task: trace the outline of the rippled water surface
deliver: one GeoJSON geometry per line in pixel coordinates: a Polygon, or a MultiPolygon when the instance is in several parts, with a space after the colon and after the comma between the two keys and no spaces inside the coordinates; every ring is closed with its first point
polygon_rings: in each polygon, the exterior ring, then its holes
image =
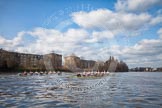
{"type": "Polygon", "coordinates": [[[45,107],[50,108],[48,107],[57,108],[57,107],[62,108],[70,107],[77,108],[106,108],[110,107],[117,108],[127,108],[131,107],[146,108],[162,108],[162,73],[158,72],[150,73],[130,72],[132,73],[112,73],[108,76],[102,77],[104,78],[99,78],[81,79],[74,77],[74,74],[70,74],[64,73],[61,75],[55,75],[33,76],[21,77],[17,75],[0,75],[0,108],[13,107],[17,107],[21,108],[30,107],[34,108],[35,107],[40,108],[45,107]]]}

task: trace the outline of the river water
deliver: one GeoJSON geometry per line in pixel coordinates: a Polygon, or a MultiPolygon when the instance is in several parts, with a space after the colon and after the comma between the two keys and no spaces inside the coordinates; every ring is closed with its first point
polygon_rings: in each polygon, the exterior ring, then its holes
{"type": "Polygon", "coordinates": [[[106,76],[101,78],[97,78],[81,79],[74,77],[74,74],[70,73],[64,73],[61,75],[54,74],[54,75],[35,76],[31,76],[23,77],[17,75],[9,74],[0,75],[0,108],[12,107],[13,108],[23,108],[27,107],[38,108],[69,108],[116,108],[130,108],[134,107],[139,108],[162,108],[162,72],[127,72],[125,73],[112,73],[108,76],[106,76]]]}

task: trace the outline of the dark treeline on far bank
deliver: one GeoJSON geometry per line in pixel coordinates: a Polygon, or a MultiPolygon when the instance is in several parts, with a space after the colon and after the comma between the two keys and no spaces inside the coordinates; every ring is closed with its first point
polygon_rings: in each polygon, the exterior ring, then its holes
{"type": "Polygon", "coordinates": [[[149,67],[135,67],[137,68],[132,68],[128,70],[131,72],[162,72],[162,67],[155,68],[149,67]]]}
{"type": "Polygon", "coordinates": [[[116,58],[115,60],[113,56],[111,57],[110,55],[110,57],[103,65],[99,65],[99,71],[106,71],[104,70],[111,72],[128,72],[129,69],[126,63],[122,61],[118,61],[116,58]]]}

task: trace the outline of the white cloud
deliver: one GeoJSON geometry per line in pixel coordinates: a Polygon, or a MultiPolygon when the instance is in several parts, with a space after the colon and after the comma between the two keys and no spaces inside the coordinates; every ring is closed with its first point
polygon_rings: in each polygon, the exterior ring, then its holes
{"type": "Polygon", "coordinates": [[[140,30],[140,29],[144,29],[144,28],[149,25],[147,24],[151,21],[152,17],[152,16],[147,13],[136,14],[130,13],[111,12],[113,11],[106,9],[99,9],[94,11],[88,12],[82,12],[84,11],[78,12],[74,12],[71,16],[75,23],[84,28],[89,29],[110,30],[113,34],[116,34],[124,32],[126,34],[127,32],[130,36],[130,33],[136,32],[140,30]]]}
{"type": "Polygon", "coordinates": [[[0,44],[3,45],[8,42],[6,41],[8,40],[4,40],[6,39],[1,36],[0,37],[0,44]]]}
{"type": "Polygon", "coordinates": [[[162,24],[162,15],[159,15],[154,18],[152,18],[152,20],[150,22],[151,25],[162,24]]]}
{"type": "Polygon", "coordinates": [[[157,66],[155,67],[161,66],[162,60],[162,56],[159,58],[162,53],[162,44],[161,40],[157,40],[153,39],[150,40],[146,39],[144,40],[143,40],[138,43],[132,47],[128,48],[126,52],[125,50],[124,54],[127,54],[123,56],[126,56],[127,60],[129,61],[131,60],[132,62],[130,62],[127,63],[131,65],[132,63],[136,63],[136,65],[144,66],[157,66]],[[149,62],[149,65],[148,64],[149,62]]]}
{"type": "Polygon", "coordinates": [[[64,37],[62,38],[65,38],[65,41],[74,42],[78,42],[82,41],[87,38],[88,34],[89,36],[88,32],[82,29],[77,29],[79,30],[75,29],[69,29],[68,31],[64,33],[64,37]]]}
{"type": "Polygon", "coordinates": [[[91,53],[89,52],[93,53],[93,51],[92,52],[87,50],[85,52],[85,48],[87,49],[97,49],[95,48],[91,48],[94,46],[92,45],[87,45],[86,47],[86,44],[93,44],[99,41],[111,39],[114,37],[113,33],[109,31],[98,31],[87,32],[86,30],[82,29],[68,29],[67,31],[63,32],[53,29],[49,29],[38,27],[30,31],[25,31],[18,33],[18,35],[14,38],[12,40],[8,40],[3,37],[0,37],[0,45],[4,46],[2,47],[8,50],[14,50],[19,52],[32,53],[42,54],[49,53],[54,50],[57,54],[58,53],[70,54],[74,52],[75,53],[82,55],[81,53],[91,53]],[[27,35],[29,39],[29,41],[31,40],[31,42],[27,42],[22,38],[26,36],[24,35],[27,35]],[[33,39],[32,37],[34,37],[34,41],[33,39]],[[83,46],[84,48],[84,49],[82,48],[83,46]],[[30,35],[30,39],[29,37],[30,35]],[[20,45],[21,43],[21,47],[20,45]]]}
{"type": "Polygon", "coordinates": [[[96,38],[100,38],[98,39],[102,38],[105,38],[110,39],[114,37],[113,33],[109,31],[96,32],[96,31],[92,33],[92,36],[96,38]]]}
{"type": "Polygon", "coordinates": [[[0,36],[0,45],[3,47],[5,47],[9,49],[12,49],[17,46],[21,45],[21,44],[23,40],[23,35],[26,33],[23,31],[21,32],[20,32],[16,35],[18,36],[16,36],[12,39],[7,39],[2,36],[0,36]]]}
{"type": "Polygon", "coordinates": [[[107,40],[114,38],[114,34],[110,31],[106,30],[107,31],[93,31],[91,35],[93,35],[91,37],[85,40],[85,42],[90,43],[95,43],[100,41],[107,40]]]}
{"type": "Polygon", "coordinates": [[[124,60],[130,67],[141,66],[149,66],[160,67],[162,63],[162,43],[160,39],[145,39],[138,42],[138,43],[132,46],[124,46],[114,45],[108,48],[103,48],[100,50],[102,55],[103,57],[104,55],[104,59],[109,57],[109,55],[113,55],[114,56],[120,60],[124,60]]]}
{"type": "Polygon", "coordinates": [[[160,38],[162,39],[162,28],[160,28],[157,33],[158,33],[160,38]]]}
{"type": "Polygon", "coordinates": [[[145,11],[155,5],[157,5],[162,4],[162,1],[160,0],[118,0],[116,4],[115,5],[115,9],[118,11],[130,11],[128,12],[133,11],[131,12],[140,11],[145,11]]]}
{"type": "Polygon", "coordinates": [[[32,31],[28,32],[31,35],[38,38],[36,42],[35,43],[31,45],[31,47],[35,47],[38,52],[43,53],[48,53],[52,51],[55,51],[62,52],[62,51],[67,53],[72,51],[73,50],[74,50],[80,46],[79,44],[83,42],[88,36],[89,35],[88,32],[82,29],[69,29],[65,32],[61,32],[57,30],[53,29],[37,28],[32,31]],[[44,50],[41,50],[42,49],[44,50]],[[41,51],[43,52],[40,52],[41,51]]]}

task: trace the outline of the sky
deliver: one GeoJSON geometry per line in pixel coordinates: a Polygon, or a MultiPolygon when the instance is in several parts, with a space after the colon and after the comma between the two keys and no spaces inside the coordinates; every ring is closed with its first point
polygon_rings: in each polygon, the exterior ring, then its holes
{"type": "Polygon", "coordinates": [[[114,56],[117,59],[126,62],[129,68],[138,67],[162,67],[162,0],[38,0],[0,0],[0,48],[11,51],[15,51],[23,53],[44,54],[53,52],[67,56],[73,54],[85,59],[106,61],[110,56],[114,56]]]}

